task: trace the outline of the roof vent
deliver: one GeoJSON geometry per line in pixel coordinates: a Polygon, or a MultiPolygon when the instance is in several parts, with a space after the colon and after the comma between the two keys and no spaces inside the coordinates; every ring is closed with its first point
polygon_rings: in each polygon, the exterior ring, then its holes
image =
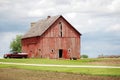
{"type": "Polygon", "coordinates": [[[52,16],[47,16],[47,20],[48,19],[52,16]]]}

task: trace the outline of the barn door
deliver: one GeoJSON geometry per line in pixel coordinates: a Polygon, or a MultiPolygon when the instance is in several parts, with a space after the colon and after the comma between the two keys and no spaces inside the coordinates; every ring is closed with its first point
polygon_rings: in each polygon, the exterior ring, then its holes
{"type": "Polygon", "coordinates": [[[61,49],[59,49],[59,53],[57,54],[59,54],[59,58],[62,58],[63,52],[63,50],[61,49]]]}
{"type": "Polygon", "coordinates": [[[29,53],[30,55],[28,56],[32,58],[35,57],[35,44],[30,44],[29,47],[29,53]]]}
{"type": "Polygon", "coordinates": [[[64,49],[63,52],[63,56],[66,60],[67,58],[67,50],[64,49]]]}

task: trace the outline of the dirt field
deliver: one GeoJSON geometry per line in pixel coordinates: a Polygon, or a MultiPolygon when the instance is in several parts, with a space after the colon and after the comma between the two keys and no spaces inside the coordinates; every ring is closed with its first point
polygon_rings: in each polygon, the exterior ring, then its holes
{"type": "Polygon", "coordinates": [[[79,74],[67,73],[54,72],[40,71],[36,71],[28,70],[18,69],[4,68],[5,69],[0,69],[0,80],[120,80],[120,77],[115,77],[101,76],[97,76],[83,75],[79,74]]]}
{"type": "Polygon", "coordinates": [[[120,58],[112,58],[110,59],[109,57],[108,59],[104,59],[99,61],[92,62],[88,62],[88,64],[92,64],[101,65],[115,65],[120,66],[120,58]]]}

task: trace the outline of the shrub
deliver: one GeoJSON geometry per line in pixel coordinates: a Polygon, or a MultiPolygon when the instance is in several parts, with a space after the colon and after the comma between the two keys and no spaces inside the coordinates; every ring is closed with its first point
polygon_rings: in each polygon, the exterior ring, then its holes
{"type": "Polygon", "coordinates": [[[83,54],[82,56],[81,54],[81,58],[88,58],[88,55],[83,54]]]}

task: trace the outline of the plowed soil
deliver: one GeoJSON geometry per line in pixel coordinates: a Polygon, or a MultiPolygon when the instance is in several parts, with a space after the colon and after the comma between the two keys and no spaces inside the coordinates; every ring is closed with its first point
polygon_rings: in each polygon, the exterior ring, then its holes
{"type": "Polygon", "coordinates": [[[120,77],[105,76],[99,76],[85,75],[79,74],[67,73],[55,72],[41,71],[26,70],[21,69],[9,68],[3,68],[1,69],[0,70],[0,80],[120,80],[120,77]]]}

